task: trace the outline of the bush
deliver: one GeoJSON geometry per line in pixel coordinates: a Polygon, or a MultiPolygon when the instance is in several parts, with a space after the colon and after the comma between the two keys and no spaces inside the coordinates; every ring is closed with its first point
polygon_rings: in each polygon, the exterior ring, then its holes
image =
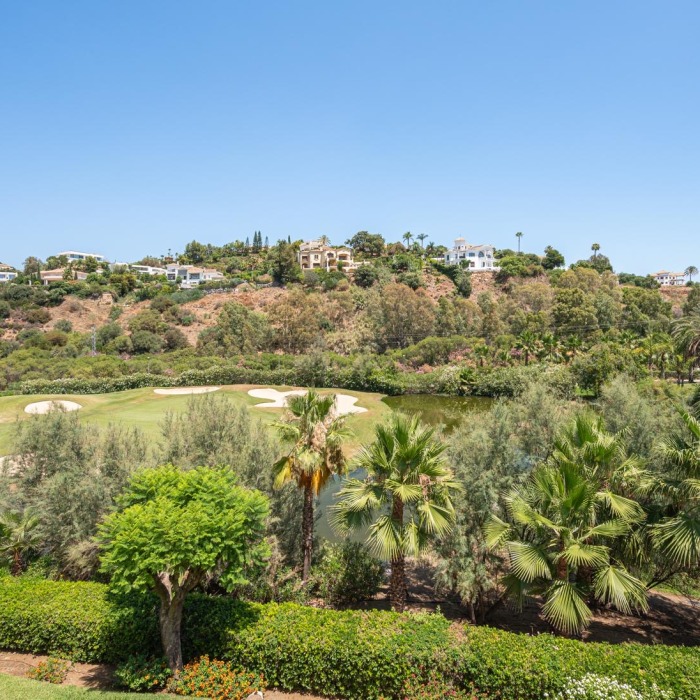
{"type": "Polygon", "coordinates": [[[195,662],[186,665],[173,687],[174,691],[179,695],[212,698],[212,700],[243,700],[253,693],[265,690],[265,681],[262,675],[235,669],[230,663],[214,660],[210,660],[208,656],[204,656],[195,662]]]}
{"type": "Polygon", "coordinates": [[[378,592],[384,578],[384,568],[381,562],[370,554],[365,546],[356,542],[327,545],[322,553],[320,564],[313,571],[313,583],[317,588],[319,596],[331,605],[338,606],[373,598],[378,592]]]}
{"type": "MultiPolygon", "coordinates": [[[[502,700],[539,700],[563,691],[572,680],[593,673],[625,683],[643,694],[655,684],[678,700],[695,700],[700,682],[700,651],[696,648],[588,643],[544,634],[534,637],[483,627],[452,625],[440,615],[414,615],[380,611],[346,611],[320,610],[293,604],[251,604],[224,597],[191,596],[186,603],[183,636],[186,657],[190,659],[207,654],[264,676],[270,686],[355,700],[400,699],[412,675],[436,674],[458,690],[472,690],[502,700]]],[[[57,653],[81,661],[121,662],[134,654],[159,654],[156,597],[147,593],[116,598],[101,584],[0,577],[0,648],[31,653],[57,653]]]]}
{"type": "Polygon", "coordinates": [[[134,692],[144,692],[165,689],[168,685],[173,675],[166,659],[148,657],[144,655],[136,655],[128,659],[116,668],[114,676],[118,686],[134,692]]]}
{"type": "Polygon", "coordinates": [[[50,657],[46,660],[41,662],[26,675],[31,679],[60,685],[64,682],[72,665],[70,661],[53,657],[50,657]]]}
{"type": "Polygon", "coordinates": [[[555,696],[554,700],[672,700],[671,694],[661,690],[654,685],[645,690],[640,692],[628,685],[609,678],[603,677],[593,674],[588,674],[579,680],[573,679],[567,682],[565,688],[555,696]]]}

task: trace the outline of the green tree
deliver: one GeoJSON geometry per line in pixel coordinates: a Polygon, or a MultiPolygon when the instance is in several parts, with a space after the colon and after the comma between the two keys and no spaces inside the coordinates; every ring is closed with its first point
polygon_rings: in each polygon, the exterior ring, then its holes
{"type": "Polygon", "coordinates": [[[292,444],[288,453],[274,464],[275,486],[280,488],[289,482],[294,482],[304,493],[302,525],[302,536],[303,560],[302,579],[305,583],[309,577],[313,551],[314,531],[314,499],[333,476],[344,472],[346,463],[342,450],[342,441],[348,434],[344,427],[344,418],[337,415],[335,395],[322,396],[311,389],[302,395],[290,397],[287,404],[288,418],[283,422],[278,422],[276,426],[282,438],[292,444]]]}
{"type": "Polygon", "coordinates": [[[26,509],[22,512],[6,510],[0,513],[0,555],[9,563],[12,576],[19,576],[23,571],[26,565],[27,556],[38,548],[42,541],[40,530],[40,518],[30,509],[26,509]]]}
{"type": "Polygon", "coordinates": [[[341,533],[367,529],[367,543],[374,554],[391,562],[390,598],[393,610],[404,611],[407,599],[405,557],[420,555],[434,539],[447,535],[455,522],[455,513],[451,498],[458,486],[445,462],[445,446],[435,434],[434,429],[421,425],[417,417],[412,418],[396,413],[385,423],[375,427],[375,439],[370,445],[363,447],[353,464],[367,473],[366,479],[347,479],[338,496],[340,501],[333,507],[332,524],[341,533]]]}
{"type": "Polygon", "coordinates": [[[410,246],[411,240],[412,240],[414,236],[413,235],[410,231],[403,233],[402,239],[406,242],[406,247],[410,246]]]}
{"type": "Polygon", "coordinates": [[[698,311],[676,320],[673,324],[672,329],[672,335],[675,342],[678,347],[687,357],[700,358],[700,311],[698,311]]]}
{"type": "Polygon", "coordinates": [[[529,363],[530,357],[536,353],[539,348],[539,341],[536,335],[529,331],[524,331],[519,337],[516,343],[515,347],[521,351],[523,355],[524,364],[528,367],[529,363]]]}
{"type": "Polygon", "coordinates": [[[245,581],[245,574],[248,569],[261,563],[268,550],[263,538],[268,508],[266,499],[262,494],[238,486],[234,474],[226,468],[199,468],[189,471],[181,471],[171,465],[137,472],[119,501],[120,510],[107,517],[99,531],[102,571],[110,575],[112,586],[117,590],[154,590],[160,600],[159,622],[163,649],[171,668],[176,672],[182,670],[181,629],[182,614],[186,595],[214,574],[225,589],[245,581]]]}
{"type": "Polygon", "coordinates": [[[517,232],[515,235],[517,239],[518,249],[518,254],[520,254],[521,250],[521,238],[525,235],[521,232],[517,232]]]}
{"type": "Polygon", "coordinates": [[[606,433],[600,420],[589,414],[581,413],[556,441],[554,455],[534,469],[526,484],[505,497],[509,517],[505,520],[494,516],[487,526],[487,542],[492,549],[504,548],[508,554],[510,570],[504,580],[510,594],[521,603],[525,596],[538,593],[544,596],[543,615],[557,629],[568,634],[579,634],[589,623],[592,616],[589,601],[593,599],[603,604],[609,604],[626,613],[646,607],[646,587],[614,557],[612,548],[644,520],[645,515],[639,503],[621,493],[640,477],[638,462],[626,456],[622,436],[606,433]]]}
{"type": "Polygon", "coordinates": [[[693,276],[698,274],[698,268],[693,265],[689,265],[685,270],[684,274],[689,277],[689,281],[692,282],[692,278],[693,276]]]}
{"type": "Polygon", "coordinates": [[[597,259],[598,253],[601,247],[600,244],[596,243],[592,243],[591,249],[593,252],[593,257],[597,259]]]}
{"type": "Polygon", "coordinates": [[[203,330],[198,339],[198,348],[206,353],[227,356],[238,354],[247,354],[266,349],[271,341],[272,331],[266,317],[262,314],[251,310],[241,304],[234,302],[228,302],[223,307],[214,327],[203,330]]]}
{"type": "Polygon", "coordinates": [[[421,247],[423,250],[425,249],[424,242],[425,239],[428,238],[428,234],[422,233],[417,235],[416,234],[416,238],[420,243],[421,247]]]}
{"type": "Polygon", "coordinates": [[[383,287],[378,306],[373,310],[377,339],[378,343],[384,348],[399,348],[414,344],[434,333],[435,311],[431,300],[426,296],[417,292],[402,284],[388,284],[383,287]]]}
{"type": "Polygon", "coordinates": [[[542,267],[547,270],[551,270],[565,266],[565,258],[560,252],[551,246],[547,246],[544,252],[545,254],[542,260],[542,267]]]}
{"type": "Polygon", "coordinates": [[[301,269],[297,261],[297,255],[294,246],[283,241],[279,241],[276,245],[269,249],[268,256],[268,261],[270,265],[270,273],[276,283],[281,284],[286,284],[300,281],[301,277],[301,269]]]}
{"type": "Polygon", "coordinates": [[[385,242],[383,237],[378,234],[371,234],[366,231],[360,231],[346,241],[346,245],[352,247],[355,252],[364,254],[370,257],[379,257],[384,252],[385,242]]]}

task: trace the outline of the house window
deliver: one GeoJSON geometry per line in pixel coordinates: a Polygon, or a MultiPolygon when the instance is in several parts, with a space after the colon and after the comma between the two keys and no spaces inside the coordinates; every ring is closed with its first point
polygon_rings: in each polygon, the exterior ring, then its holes
{"type": "Polygon", "coordinates": [[[469,257],[475,257],[475,253],[473,252],[471,252],[467,255],[469,255],[469,257]]]}
{"type": "Polygon", "coordinates": [[[483,258],[484,257],[484,253],[483,252],[479,252],[478,256],[479,258],[483,258]]]}

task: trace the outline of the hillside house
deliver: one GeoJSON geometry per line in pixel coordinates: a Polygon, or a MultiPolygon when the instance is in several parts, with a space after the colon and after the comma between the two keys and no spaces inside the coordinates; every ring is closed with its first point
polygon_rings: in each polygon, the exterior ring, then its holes
{"type": "Polygon", "coordinates": [[[6,264],[0,263],[0,283],[9,282],[16,278],[19,273],[11,266],[6,264]]]}
{"type": "Polygon", "coordinates": [[[222,273],[214,269],[198,267],[193,265],[187,265],[169,264],[166,269],[167,280],[176,282],[184,289],[192,288],[206,282],[222,280],[226,277],[222,273]]]}
{"type": "Polygon", "coordinates": [[[353,269],[356,265],[353,260],[353,252],[351,248],[345,247],[334,247],[322,242],[321,240],[313,240],[301,244],[298,256],[298,261],[302,270],[321,269],[328,271],[338,269],[338,264],[341,262],[344,269],[353,269]]]}
{"type": "Polygon", "coordinates": [[[105,256],[99,254],[89,253],[85,253],[77,251],[64,251],[57,254],[55,257],[65,256],[69,263],[83,261],[89,258],[93,258],[99,263],[105,262],[106,260],[105,256]]]}
{"type": "MultiPolygon", "coordinates": [[[[57,268],[50,270],[45,270],[40,272],[41,283],[45,286],[47,286],[52,283],[65,281],[65,268],[57,268]]],[[[72,270],[72,279],[80,281],[85,281],[88,276],[87,272],[72,270]]]]}
{"type": "Polygon", "coordinates": [[[682,272],[671,272],[662,270],[651,275],[661,286],[684,286],[686,283],[686,275],[682,272]]]}
{"type": "Polygon", "coordinates": [[[498,270],[494,256],[495,250],[492,245],[470,245],[463,237],[455,238],[453,247],[445,253],[444,262],[447,265],[459,265],[464,262],[466,267],[474,271],[485,270],[483,271],[498,270]]]}

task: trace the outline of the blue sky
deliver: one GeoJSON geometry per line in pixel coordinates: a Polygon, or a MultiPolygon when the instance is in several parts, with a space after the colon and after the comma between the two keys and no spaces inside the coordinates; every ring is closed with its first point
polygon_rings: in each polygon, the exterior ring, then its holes
{"type": "Polygon", "coordinates": [[[524,231],[523,248],[540,253],[547,244],[559,248],[569,261],[590,255],[590,243],[599,242],[618,270],[641,273],[700,264],[700,3],[629,0],[369,1],[101,0],[0,0],[0,260],[19,263],[30,253],[43,257],[62,249],[88,249],[120,260],[180,250],[192,239],[219,244],[260,231],[271,240],[329,235],[337,244],[364,228],[396,241],[407,229],[446,244],[459,234],[471,241],[515,247],[515,231],[524,231]]]}

